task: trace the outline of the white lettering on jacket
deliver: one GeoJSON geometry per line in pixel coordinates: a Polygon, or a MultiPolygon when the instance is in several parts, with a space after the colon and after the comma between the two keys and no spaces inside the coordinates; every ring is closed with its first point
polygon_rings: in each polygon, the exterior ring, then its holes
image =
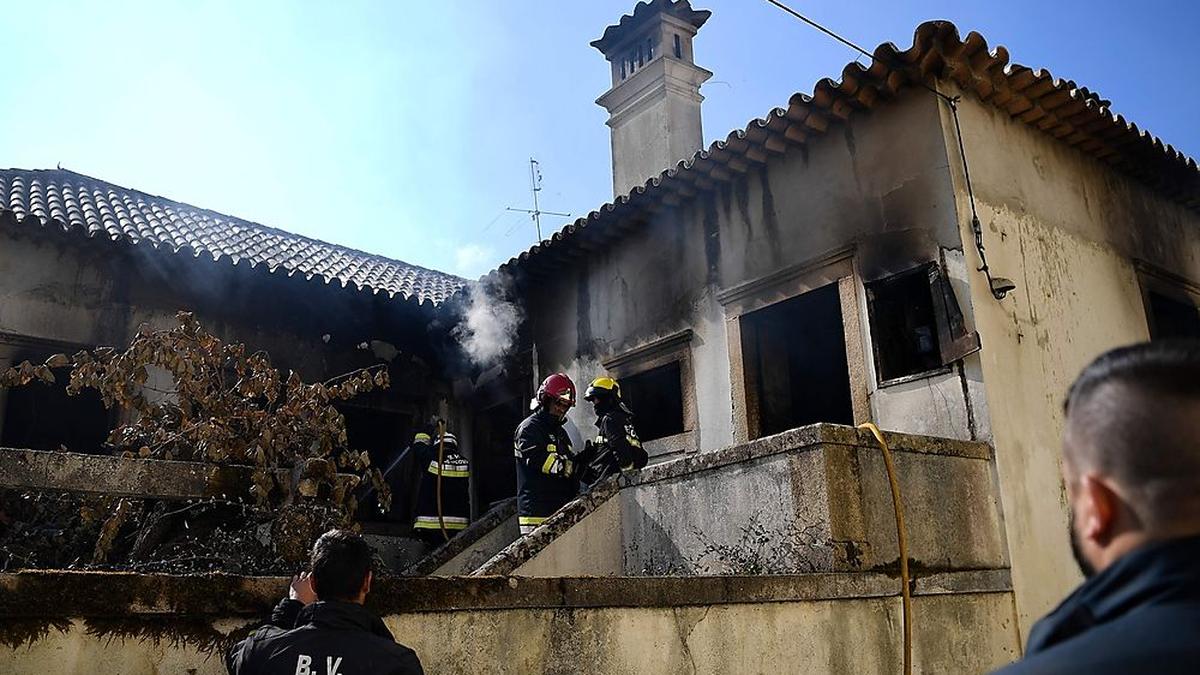
{"type": "Polygon", "coordinates": [[[313,675],[310,667],[312,660],[312,656],[301,654],[298,657],[295,675],[313,675]]]}

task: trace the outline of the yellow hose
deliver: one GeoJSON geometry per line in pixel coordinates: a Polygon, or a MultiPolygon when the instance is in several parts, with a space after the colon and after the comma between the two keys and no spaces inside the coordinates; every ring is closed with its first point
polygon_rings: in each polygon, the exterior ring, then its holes
{"type": "Polygon", "coordinates": [[[856,428],[869,430],[878,442],[882,451],[890,485],[896,523],[900,564],[903,630],[903,658],[905,675],[912,675],[912,618],[907,539],[899,486],[891,453],[882,433],[875,424],[869,422],[860,425],[856,428]]]}
{"type": "Polygon", "coordinates": [[[436,498],[439,524],[440,530],[444,540],[448,542],[450,538],[445,527],[443,511],[442,488],[442,479],[444,455],[445,422],[440,420],[438,421],[439,438],[439,443],[436,488],[436,498]]]}

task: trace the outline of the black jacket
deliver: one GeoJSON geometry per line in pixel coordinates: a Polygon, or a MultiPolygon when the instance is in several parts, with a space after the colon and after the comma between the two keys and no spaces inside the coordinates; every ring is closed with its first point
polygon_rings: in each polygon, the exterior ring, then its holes
{"type": "Polygon", "coordinates": [[[1007,675],[1042,673],[1102,675],[1112,673],[1200,673],[1200,536],[1149,544],[1126,555],[1076,589],[1055,610],[1035,624],[1029,636],[1025,659],[998,672],[1007,675]]]}
{"type": "Polygon", "coordinates": [[[632,413],[622,404],[618,404],[614,408],[601,412],[596,422],[598,433],[596,441],[598,446],[606,446],[613,452],[619,470],[639,469],[645,467],[648,461],[648,455],[643,448],[635,427],[632,413]]]}
{"type": "Polygon", "coordinates": [[[417,447],[416,468],[420,473],[419,492],[413,528],[440,532],[443,522],[450,535],[465,528],[469,523],[470,511],[469,488],[470,466],[468,461],[449,445],[443,449],[443,460],[440,466],[442,477],[442,498],[440,523],[438,515],[437,484],[439,468],[437,443],[417,447]]]}
{"type": "Polygon", "coordinates": [[[302,672],[317,675],[355,675],[362,673],[385,675],[423,675],[423,669],[414,651],[396,642],[382,620],[358,604],[334,601],[317,602],[304,607],[299,601],[285,599],[274,609],[270,624],[259,629],[247,639],[235,645],[226,656],[226,667],[231,675],[295,675],[302,672]]]}
{"type": "Polygon", "coordinates": [[[550,475],[546,470],[551,452],[566,457],[574,456],[569,438],[561,422],[540,407],[519,425],[515,433],[514,452],[516,459],[519,516],[548,517],[578,495],[578,479],[573,476],[550,475]]]}

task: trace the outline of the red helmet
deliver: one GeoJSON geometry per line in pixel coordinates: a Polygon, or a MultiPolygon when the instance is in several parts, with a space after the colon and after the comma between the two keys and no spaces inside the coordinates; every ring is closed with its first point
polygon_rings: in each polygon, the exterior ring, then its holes
{"type": "Polygon", "coordinates": [[[576,400],[576,389],[574,384],[566,374],[560,373],[555,373],[546,378],[539,387],[537,394],[537,401],[543,404],[550,400],[557,400],[574,407],[576,400]]]}

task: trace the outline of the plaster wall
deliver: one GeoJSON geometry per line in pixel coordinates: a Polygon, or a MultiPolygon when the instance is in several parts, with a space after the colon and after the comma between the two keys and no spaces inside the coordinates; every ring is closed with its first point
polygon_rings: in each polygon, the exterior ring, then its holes
{"type": "MultiPolygon", "coordinates": [[[[1065,497],[1060,472],[1061,401],[1070,384],[1085,364],[1106,349],[1147,339],[1149,334],[1136,259],[1195,283],[1200,279],[1200,215],[1165,199],[1145,185],[966,94],[959,111],[991,273],[1013,279],[1018,288],[1000,303],[991,297],[973,246],[967,253],[974,318],[984,344],[979,363],[989,408],[1021,630],[1026,633],[1035,619],[1053,607],[1081,578],[1069,551],[1065,497]]],[[[963,239],[969,239],[970,210],[961,171],[954,174],[963,239]]],[[[950,117],[942,111],[951,166],[961,166],[950,117]]]]}
{"type": "MultiPolygon", "coordinates": [[[[697,419],[692,448],[707,451],[735,442],[739,411],[734,408],[734,389],[743,385],[737,373],[731,373],[731,326],[738,318],[719,298],[723,291],[801,266],[833,250],[853,247],[853,288],[858,292],[862,356],[854,361],[866,362],[860,385],[870,398],[870,415],[892,429],[955,438],[983,438],[965,410],[968,401],[983,409],[977,367],[930,373],[906,387],[879,389],[875,383],[873,352],[862,283],[944,257],[969,322],[970,309],[950,177],[936,100],[926,92],[911,92],[873,114],[855,115],[803,147],[793,148],[721,186],[673,208],[662,209],[618,239],[556,268],[553,284],[540,284],[527,295],[527,307],[542,375],[561,369],[583,383],[602,373],[606,360],[663,337],[690,328],[695,392],[697,419]]],[[[579,429],[591,429],[592,417],[587,405],[571,412],[579,429]]],[[[766,303],[786,299],[794,289],[766,288],[761,295],[766,303]]],[[[597,227],[620,227],[611,221],[597,227]]]]}
{"type": "MultiPolygon", "coordinates": [[[[627,485],[586,514],[568,523],[548,522],[546,526],[555,536],[523,539],[497,558],[513,561],[484,571],[537,577],[571,575],[616,576],[797,574],[892,569],[899,559],[891,491],[880,450],[866,433],[834,425],[814,425],[725,449],[658,465],[629,476],[627,485]]],[[[916,570],[999,569],[1009,565],[990,450],[985,444],[889,434],[905,513],[911,560],[916,570]]]]}
{"type": "MultiPolygon", "coordinates": [[[[838,673],[897,672],[902,668],[900,600],[896,597],[868,597],[824,600],[669,607],[578,607],[448,611],[390,614],[383,619],[399,641],[415,649],[426,672],[437,673],[738,673],[838,673]]],[[[914,672],[987,672],[1019,656],[1010,592],[918,596],[914,600],[914,672]]],[[[90,632],[82,621],[68,621],[65,634],[54,628],[28,646],[1,649],[9,672],[53,672],[68,675],[100,672],[136,675],[157,673],[220,674],[226,672],[219,656],[202,652],[196,645],[167,639],[100,636],[90,632]]],[[[218,621],[225,631],[245,621],[218,621]]]]}
{"type": "Polygon", "coordinates": [[[82,345],[122,345],[145,323],[156,328],[173,326],[176,311],[196,309],[220,297],[230,314],[200,312],[206,328],[223,337],[235,336],[251,344],[273,347],[272,354],[312,370],[311,364],[320,362],[320,335],[280,335],[286,328],[266,321],[246,321],[230,316],[239,305],[254,303],[253,291],[231,280],[229,272],[199,259],[177,267],[177,261],[162,262],[170,253],[142,251],[97,240],[85,240],[75,235],[70,239],[26,224],[0,229],[0,279],[0,332],[82,345]],[[189,288],[190,293],[173,293],[162,276],[178,274],[173,282],[189,288]]]}

